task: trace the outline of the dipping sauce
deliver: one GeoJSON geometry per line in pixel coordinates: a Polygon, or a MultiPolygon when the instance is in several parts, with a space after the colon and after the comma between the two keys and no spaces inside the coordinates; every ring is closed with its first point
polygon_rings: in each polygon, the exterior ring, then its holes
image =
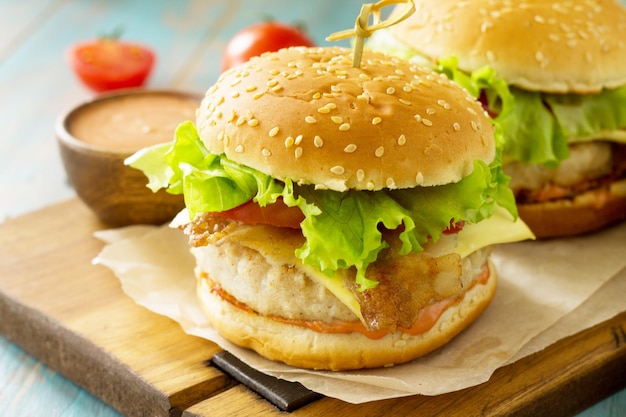
{"type": "Polygon", "coordinates": [[[115,94],[92,102],[80,108],[72,114],[68,124],[68,129],[72,136],[83,142],[114,151],[131,153],[151,145],[168,142],[173,139],[176,127],[183,121],[190,120],[195,122],[196,110],[199,105],[199,99],[190,95],[155,91],[146,91],[129,94],[115,94]]]}

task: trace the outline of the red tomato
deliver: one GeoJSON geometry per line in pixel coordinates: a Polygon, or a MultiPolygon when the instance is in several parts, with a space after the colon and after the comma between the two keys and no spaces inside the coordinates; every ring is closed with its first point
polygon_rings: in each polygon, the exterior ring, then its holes
{"type": "Polygon", "coordinates": [[[257,203],[250,201],[232,209],[214,214],[229,218],[247,224],[265,224],[280,227],[284,227],[298,229],[300,228],[300,224],[304,219],[304,215],[298,207],[290,207],[286,205],[279,199],[276,203],[260,207],[257,203]]]}
{"type": "Polygon", "coordinates": [[[285,47],[296,46],[314,46],[314,42],[298,27],[273,21],[268,21],[251,25],[236,33],[227,44],[222,60],[221,67],[222,71],[246,62],[252,57],[260,55],[265,52],[273,52],[285,47]]]}
{"type": "Polygon", "coordinates": [[[71,47],[68,53],[68,58],[71,66],[78,78],[88,87],[97,92],[101,92],[115,89],[137,87],[143,85],[154,65],[155,55],[149,48],[138,44],[120,41],[116,39],[104,38],[96,40],[79,43],[71,47]]]}
{"type": "Polygon", "coordinates": [[[453,222],[453,218],[450,223],[450,224],[449,228],[444,231],[443,230],[443,234],[455,234],[459,232],[463,229],[464,225],[464,221],[460,221],[455,223],[453,222]]]}

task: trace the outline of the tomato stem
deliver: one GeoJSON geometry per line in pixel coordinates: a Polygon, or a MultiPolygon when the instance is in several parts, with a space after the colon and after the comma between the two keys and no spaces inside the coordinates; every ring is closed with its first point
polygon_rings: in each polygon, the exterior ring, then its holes
{"type": "Polygon", "coordinates": [[[98,37],[99,39],[106,40],[119,40],[121,37],[124,31],[124,27],[122,25],[118,25],[110,32],[101,33],[98,37]]]}

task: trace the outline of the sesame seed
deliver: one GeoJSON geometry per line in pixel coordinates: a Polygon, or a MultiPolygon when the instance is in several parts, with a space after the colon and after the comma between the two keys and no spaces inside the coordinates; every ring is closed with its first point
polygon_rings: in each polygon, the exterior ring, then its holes
{"type": "Polygon", "coordinates": [[[235,148],[235,152],[240,153],[240,154],[244,152],[244,148],[243,145],[240,144],[235,148]]]}
{"type": "Polygon", "coordinates": [[[273,127],[268,133],[268,134],[270,137],[274,137],[278,134],[279,130],[279,128],[277,127],[273,127]]]}
{"type": "Polygon", "coordinates": [[[397,100],[402,104],[406,105],[410,105],[412,104],[411,101],[404,99],[401,98],[397,100]]]}
{"type": "Polygon", "coordinates": [[[312,97],[314,98],[312,99],[317,99],[321,98],[321,93],[317,92],[315,93],[314,93],[312,97]]]}
{"type": "Polygon", "coordinates": [[[220,105],[224,102],[225,98],[224,96],[220,96],[217,101],[216,105],[220,105]]]}
{"type": "Polygon", "coordinates": [[[263,156],[268,157],[272,155],[271,151],[269,149],[265,148],[263,148],[262,151],[261,150],[263,156]]]}
{"type": "Polygon", "coordinates": [[[230,138],[224,131],[224,144],[225,146],[229,146],[230,144],[230,138]]]}
{"type": "Polygon", "coordinates": [[[329,108],[326,106],[316,109],[319,113],[326,114],[330,113],[330,108],[329,108]]]}
{"type": "Polygon", "coordinates": [[[395,92],[395,88],[391,87],[389,87],[386,89],[386,93],[390,95],[394,94],[395,92]]]}
{"type": "Polygon", "coordinates": [[[251,85],[245,88],[246,93],[247,92],[251,92],[256,90],[258,88],[255,85],[251,85]]]}
{"type": "Polygon", "coordinates": [[[235,91],[231,93],[231,97],[234,98],[238,98],[240,95],[240,93],[236,91],[235,91]]]}
{"type": "Polygon", "coordinates": [[[321,137],[317,135],[314,138],[314,144],[317,148],[321,148],[323,145],[323,141],[321,137]]]}
{"type": "Polygon", "coordinates": [[[283,88],[283,86],[281,85],[277,85],[271,88],[271,89],[273,92],[277,92],[282,90],[283,88]]]}
{"type": "Polygon", "coordinates": [[[460,132],[461,127],[459,123],[458,122],[454,122],[456,123],[453,123],[453,129],[458,132],[459,130],[460,132]]]}
{"type": "Polygon", "coordinates": [[[241,79],[236,79],[229,85],[232,87],[233,87],[239,84],[240,82],[241,84],[241,79]]]}
{"type": "Polygon", "coordinates": [[[545,58],[544,54],[540,51],[537,51],[535,54],[535,59],[540,62],[542,62],[545,58]]]}
{"type": "Polygon", "coordinates": [[[479,129],[479,125],[476,121],[472,120],[470,123],[471,126],[474,131],[478,131],[479,129]]]}
{"type": "Polygon", "coordinates": [[[294,152],[294,155],[296,159],[298,159],[302,156],[303,150],[303,148],[301,147],[297,147],[294,152]]]}
{"type": "Polygon", "coordinates": [[[294,145],[295,141],[293,137],[291,136],[290,136],[286,138],[284,144],[285,144],[285,148],[288,148],[294,145]]]}
{"type": "Polygon", "coordinates": [[[367,185],[366,183],[366,188],[369,190],[373,190],[375,187],[374,183],[372,181],[368,181],[367,185]]]}
{"type": "Polygon", "coordinates": [[[338,106],[334,103],[328,103],[324,106],[330,109],[336,109],[337,107],[338,106]]]}
{"type": "Polygon", "coordinates": [[[270,72],[270,74],[275,76],[276,75],[280,74],[280,71],[277,69],[272,69],[270,72]]]}
{"type": "Polygon", "coordinates": [[[373,125],[377,125],[381,123],[382,121],[383,120],[379,117],[377,116],[372,119],[372,123],[373,125]]]}
{"type": "Polygon", "coordinates": [[[343,123],[343,118],[340,116],[332,116],[331,119],[334,123],[339,124],[343,123]]]}
{"type": "Polygon", "coordinates": [[[357,180],[360,182],[364,180],[365,174],[363,169],[359,169],[356,174],[357,176],[357,180]]]}
{"type": "Polygon", "coordinates": [[[311,124],[317,123],[317,120],[312,116],[306,116],[305,118],[305,122],[311,124]]]}
{"type": "Polygon", "coordinates": [[[335,96],[334,94],[330,93],[323,93],[323,96],[326,98],[334,98],[335,96]]]}
{"type": "Polygon", "coordinates": [[[240,126],[244,124],[246,122],[245,118],[241,117],[239,117],[236,122],[235,124],[236,126],[240,126]]]}
{"type": "Polygon", "coordinates": [[[393,178],[389,177],[388,179],[387,177],[386,184],[387,188],[395,188],[395,180],[393,178]]]}
{"type": "Polygon", "coordinates": [[[345,173],[345,169],[343,166],[337,165],[330,168],[330,170],[333,174],[340,175],[344,174],[345,173]]]}
{"type": "MultiPolygon", "coordinates": [[[[341,92],[341,90],[338,86],[334,85],[331,86],[331,91],[336,92],[341,92]]],[[[339,71],[336,72],[339,73],[339,71]]]]}
{"type": "Polygon", "coordinates": [[[449,110],[451,108],[450,104],[445,101],[446,100],[438,100],[437,103],[443,108],[447,110],[449,110]]]}
{"type": "Polygon", "coordinates": [[[346,131],[350,129],[351,125],[348,123],[343,123],[339,126],[339,130],[342,131],[346,131]]]}
{"type": "Polygon", "coordinates": [[[422,124],[424,124],[426,126],[432,126],[433,124],[433,122],[428,119],[424,118],[421,119],[422,124]]]}
{"type": "Polygon", "coordinates": [[[423,174],[420,172],[418,172],[415,180],[418,185],[423,183],[424,179],[423,174]]]}
{"type": "Polygon", "coordinates": [[[294,143],[296,144],[294,145],[298,145],[302,142],[303,138],[303,135],[298,135],[295,139],[294,143]]]}
{"type": "Polygon", "coordinates": [[[258,119],[251,119],[246,123],[251,127],[255,127],[259,125],[259,123],[258,119]]]}
{"type": "Polygon", "coordinates": [[[225,134],[225,133],[222,129],[220,132],[219,130],[217,137],[218,141],[223,141],[225,134]]]}
{"type": "Polygon", "coordinates": [[[255,100],[260,98],[266,93],[264,92],[259,92],[257,93],[252,97],[255,99],[255,100]]]}
{"type": "Polygon", "coordinates": [[[370,97],[366,94],[361,94],[357,96],[357,99],[366,103],[369,103],[370,99],[370,97]]]}
{"type": "Polygon", "coordinates": [[[416,114],[413,116],[414,118],[417,122],[421,122],[422,119],[420,115],[418,114],[416,114]]]}
{"type": "Polygon", "coordinates": [[[353,144],[349,144],[344,148],[344,152],[348,153],[352,153],[356,151],[357,147],[357,145],[353,144]]]}
{"type": "Polygon", "coordinates": [[[471,114],[473,115],[477,115],[477,113],[473,108],[469,107],[467,107],[467,111],[471,114]]]}
{"type": "Polygon", "coordinates": [[[375,150],[375,156],[380,158],[381,157],[383,156],[384,152],[384,148],[382,145],[375,150]]]}
{"type": "Polygon", "coordinates": [[[426,110],[426,114],[430,115],[434,115],[436,113],[435,109],[431,108],[427,108],[426,110]]]}
{"type": "Polygon", "coordinates": [[[398,139],[397,141],[398,145],[402,146],[406,144],[406,136],[403,134],[401,134],[398,139]]]}

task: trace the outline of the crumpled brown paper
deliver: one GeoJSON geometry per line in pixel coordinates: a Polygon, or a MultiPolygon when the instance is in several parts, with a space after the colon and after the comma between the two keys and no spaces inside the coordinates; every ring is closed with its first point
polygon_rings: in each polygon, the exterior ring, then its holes
{"type": "Polygon", "coordinates": [[[344,372],[325,372],[304,370],[265,360],[253,352],[239,348],[222,339],[208,324],[195,297],[194,259],[190,253],[185,236],[179,230],[166,227],[137,226],[97,232],[96,236],[108,243],[93,262],[109,267],[120,280],[124,291],[140,305],[177,321],[187,333],[211,340],[260,371],[283,379],[300,382],[311,390],[352,403],[357,403],[418,394],[435,395],[462,389],[487,381],[496,369],[537,351],[563,338],[611,318],[625,310],[624,297],[626,290],[626,222],[589,236],[545,241],[530,241],[498,246],[493,253],[499,279],[499,286],[493,302],[484,314],[464,332],[442,348],[410,363],[389,368],[344,372]]]}

